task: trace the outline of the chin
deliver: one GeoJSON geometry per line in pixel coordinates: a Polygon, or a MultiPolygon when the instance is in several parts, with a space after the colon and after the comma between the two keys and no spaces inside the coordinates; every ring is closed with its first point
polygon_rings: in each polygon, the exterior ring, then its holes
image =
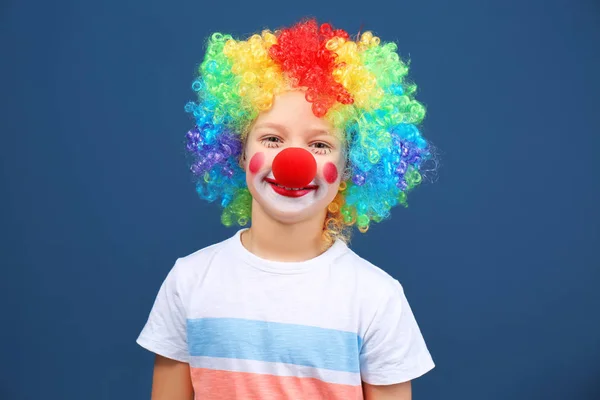
{"type": "Polygon", "coordinates": [[[311,183],[317,188],[300,197],[290,197],[279,194],[272,184],[264,178],[269,179],[269,175],[265,174],[259,174],[247,182],[250,191],[254,200],[269,217],[283,224],[293,224],[302,222],[310,219],[321,213],[324,213],[326,208],[338,192],[333,190],[333,186],[326,183],[324,180],[317,178],[311,183]]]}
{"type": "Polygon", "coordinates": [[[266,206],[262,204],[257,200],[263,211],[271,219],[285,225],[292,225],[300,223],[308,220],[312,218],[319,213],[319,209],[313,211],[301,212],[286,212],[270,207],[266,206]]]}

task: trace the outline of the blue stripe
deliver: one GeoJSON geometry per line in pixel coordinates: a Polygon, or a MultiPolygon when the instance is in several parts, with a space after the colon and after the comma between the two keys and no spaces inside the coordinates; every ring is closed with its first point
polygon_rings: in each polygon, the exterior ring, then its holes
{"type": "Polygon", "coordinates": [[[243,359],[271,362],[278,362],[355,373],[359,372],[359,352],[362,340],[357,334],[338,330],[299,325],[231,318],[202,318],[187,320],[188,347],[191,356],[200,356],[243,359]]]}

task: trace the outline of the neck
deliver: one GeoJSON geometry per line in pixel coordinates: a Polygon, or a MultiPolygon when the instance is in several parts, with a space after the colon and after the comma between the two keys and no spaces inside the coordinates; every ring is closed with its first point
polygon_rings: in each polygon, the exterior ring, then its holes
{"type": "Polygon", "coordinates": [[[258,257],[274,261],[293,262],[299,262],[309,260],[323,253],[323,241],[322,236],[324,219],[326,211],[310,219],[301,222],[285,224],[272,218],[265,213],[257,202],[253,200],[252,209],[252,223],[251,228],[243,232],[241,239],[243,246],[258,257]]]}

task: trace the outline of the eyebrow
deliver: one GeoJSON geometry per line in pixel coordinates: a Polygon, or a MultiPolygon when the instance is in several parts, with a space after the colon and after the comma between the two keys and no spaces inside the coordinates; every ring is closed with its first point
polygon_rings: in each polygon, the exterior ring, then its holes
{"type": "Polygon", "coordinates": [[[260,123],[256,125],[255,125],[253,129],[270,128],[286,133],[288,133],[288,131],[286,127],[280,124],[275,123],[271,122],[263,122],[265,123],[260,123]]]}
{"type": "Polygon", "coordinates": [[[333,134],[330,130],[323,128],[313,128],[308,131],[315,136],[320,135],[333,135],[333,134]]]}
{"type": "MultiPolygon", "coordinates": [[[[255,125],[253,129],[270,128],[275,129],[286,134],[289,133],[287,128],[283,125],[277,123],[269,122],[266,122],[255,125]]],[[[312,136],[323,135],[334,135],[329,129],[316,127],[308,130],[312,136]]]]}

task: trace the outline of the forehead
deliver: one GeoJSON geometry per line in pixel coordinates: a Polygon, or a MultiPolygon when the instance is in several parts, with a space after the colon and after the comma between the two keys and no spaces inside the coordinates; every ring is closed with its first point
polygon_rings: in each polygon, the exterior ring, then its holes
{"type": "Polygon", "coordinates": [[[306,101],[304,91],[297,90],[285,92],[275,96],[273,106],[267,111],[261,112],[253,124],[253,128],[270,127],[280,126],[286,128],[291,131],[299,132],[308,130],[315,131],[319,130],[325,132],[334,133],[334,127],[326,120],[315,116],[312,110],[312,104],[306,101]]]}

